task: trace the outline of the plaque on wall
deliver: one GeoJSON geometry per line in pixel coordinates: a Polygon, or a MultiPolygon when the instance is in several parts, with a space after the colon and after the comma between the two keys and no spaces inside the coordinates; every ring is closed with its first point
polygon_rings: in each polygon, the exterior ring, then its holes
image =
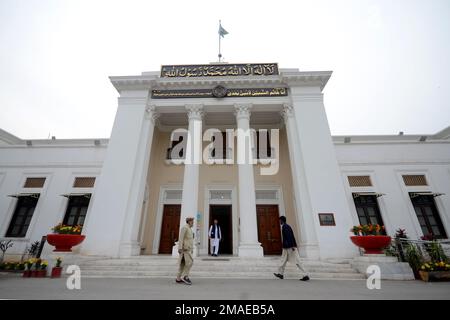
{"type": "Polygon", "coordinates": [[[320,225],[323,226],[336,226],[335,222],[334,215],[333,213],[319,213],[319,217],[320,225]]]}
{"type": "Polygon", "coordinates": [[[151,95],[152,99],[194,98],[216,98],[239,97],[271,97],[288,96],[288,89],[284,87],[266,88],[226,88],[222,86],[217,86],[211,89],[179,89],[157,90],[152,90],[151,95]]]}
{"type": "Polygon", "coordinates": [[[279,74],[278,65],[277,63],[251,63],[247,64],[219,64],[197,65],[163,65],[161,68],[160,78],[182,78],[203,77],[232,76],[266,76],[277,75],[279,74]]]}

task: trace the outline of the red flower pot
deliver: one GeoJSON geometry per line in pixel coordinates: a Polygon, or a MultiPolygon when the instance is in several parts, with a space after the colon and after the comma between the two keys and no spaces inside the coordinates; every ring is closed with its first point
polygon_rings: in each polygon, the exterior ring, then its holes
{"type": "Polygon", "coordinates": [[[51,245],[56,247],[53,251],[66,252],[71,252],[72,250],[71,251],[72,246],[75,246],[79,244],[85,239],[85,235],[65,234],[48,234],[47,237],[47,242],[51,245]]]}
{"type": "Polygon", "coordinates": [[[46,277],[47,271],[48,270],[37,270],[37,277],[40,278],[46,277]]]}
{"type": "Polygon", "coordinates": [[[23,277],[31,277],[31,270],[25,270],[23,273],[23,277]]]}
{"type": "Polygon", "coordinates": [[[61,276],[62,271],[62,267],[53,267],[52,270],[51,274],[51,278],[60,278],[61,276]]]}
{"type": "Polygon", "coordinates": [[[38,277],[38,271],[36,270],[31,270],[30,273],[30,277],[34,277],[32,278],[38,277]]]}
{"type": "Polygon", "coordinates": [[[388,246],[391,242],[391,237],[382,235],[370,235],[366,236],[350,236],[351,240],[355,245],[364,249],[366,254],[383,254],[382,248],[383,249],[388,246]]]}

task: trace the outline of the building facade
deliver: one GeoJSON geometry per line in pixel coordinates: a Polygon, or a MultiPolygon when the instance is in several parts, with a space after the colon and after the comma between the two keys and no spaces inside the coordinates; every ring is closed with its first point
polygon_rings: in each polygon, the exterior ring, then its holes
{"type": "Polygon", "coordinates": [[[429,234],[446,239],[450,229],[450,127],[431,135],[360,136],[331,136],[323,101],[323,90],[332,72],[302,72],[296,69],[279,69],[277,64],[218,64],[214,65],[164,66],[157,72],[146,72],[136,76],[110,77],[119,94],[117,112],[110,139],[56,140],[23,140],[0,130],[0,236],[15,243],[8,253],[19,255],[33,242],[50,232],[51,227],[59,223],[82,224],[86,239],[77,249],[78,254],[117,257],[175,253],[179,227],[188,215],[195,217],[196,251],[201,256],[209,253],[208,229],[214,218],[218,219],[223,231],[222,253],[243,257],[258,257],[281,254],[281,238],[278,217],[285,214],[297,237],[301,254],[308,259],[352,258],[360,253],[349,239],[349,230],[354,224],[383,224],[391,236],[399,228],[404,228],[413,239],[429,234]]]}

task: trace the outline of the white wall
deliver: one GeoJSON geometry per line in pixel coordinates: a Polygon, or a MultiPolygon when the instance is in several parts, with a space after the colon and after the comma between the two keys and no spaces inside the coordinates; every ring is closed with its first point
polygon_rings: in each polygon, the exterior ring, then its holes
{"type": "Polygon", "coordinates": [[[435,141],[423,143],[375,143],[339,144],[335,145],[338,162],[340,166],[347,199],[350,205],[354,224],[359,224],[351,192],[374,192],[386,194],[378,198],[378,202],[383,221],[389,234],[393,236],[398,228],[405,228],[410,238],[417,239],[423,235],[408,194],[410,192],[425,192],[444,193],[444,195],[434,198],[447,234],[450,235],[450,141],[435,141]],[[350,188],[347,178],[350,175],[367,175],[371,176],[373,187],[357,188],[350,188]],[[405,187],[402,177],[403,174],[424,174],[429,185],[425,186],[405,187]]]}
{"type": "Polygon", "coordinates": [[[26,247],[30,242],[40,240],[42,236],[50,233],[52,227],[62,221],[67,207],[68,199],[60,195],[75,192],[92,192],[92,189],[72,188],[75,177],[90,176],[96,177],[100,174],[103,160],[106,149],[106,145],[95,146],[92,139],[92,143],[80,143],[54,146],[52,145],[28,147],[24,146],[14,146],[0,147],[0,239],[4,239],[18,199],[7,195],[29,192],[36,192],[41,194],[34,212],[33,217],[25,238],[11,238],[14,243],[13,247],[7,251],[7,255],[14,259],[20,258],[26,247]],[[47,177],[43,189],[22,188],[27,177],[47,177]]]}

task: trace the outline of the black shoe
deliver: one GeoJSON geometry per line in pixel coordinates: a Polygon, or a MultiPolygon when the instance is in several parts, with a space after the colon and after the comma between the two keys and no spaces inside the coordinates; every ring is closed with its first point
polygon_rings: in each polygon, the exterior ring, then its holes
{"type": "Polygon", "coordinates": [[[183,283],[183,281],[181,278],[180,280],[176,279],[176,281],[175,279],[176,283],[183,283]]]}
{"type": "Polygon", "coordinates": [[[284,276],[283,275],[278,273],[274,273],[274,277],[275,276],[280,279],[284,279],[284,276]]]}
{"type": "Polygon", "coordinates": [[[305,276],[302,278],[298,280],[302,281],[306,281],[310,280],[309,276],[305,276]]]}
{"type": "Polygon", "coordinates": [[[188,277],[184,276],[186,277],[182,278],[182,280],[185,284],[190,285],[192,285],[192,282],[191,281],[188,277]]]}

